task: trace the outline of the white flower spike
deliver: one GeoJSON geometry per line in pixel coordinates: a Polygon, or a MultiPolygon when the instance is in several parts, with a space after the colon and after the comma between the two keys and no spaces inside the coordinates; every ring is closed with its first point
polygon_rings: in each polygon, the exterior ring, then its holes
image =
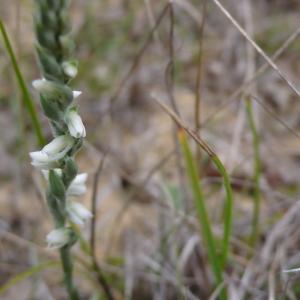
{"type": "Polygon", "coordinates": [[[60,248],[68,244],[70,240],[70,230],[67,228],[59,228],[61,229],[56,229],[52,231],[48,234],[46,238],[48,245],[49,248],[60,248]]]}
{"type": "Polygon", "coordinates": [[[69,217],[72,222],[79,225],[83,225],[88,219],[92,218],[92,213],[84,206],[79,203],[78,203],[70,201],[67,204],[67,212],[69,217]]]}
{"type": "Polygon", "coordinates": [[[74,137],[75,138],[81,138],[86,136],[86,131],[83,123],[81,118],[77,112],[73,110],[69,110],[66,114],[65,117],[65,121],[68,127],[70,135],[74,137]]]}

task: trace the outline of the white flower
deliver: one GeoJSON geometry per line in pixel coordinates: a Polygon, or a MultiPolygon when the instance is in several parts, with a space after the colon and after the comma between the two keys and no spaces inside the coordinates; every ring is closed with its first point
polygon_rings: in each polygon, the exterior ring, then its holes
{"type": "Polygon", "coordinates": [[[73,97],[74,99],[80,96],[82,93],[81,91],[73,91],[73,97]]]}
{"type": "Polygon", "coordinates": [[[32,84],[35,89],[40,92],[47,92],[52,91],[52,87],[47,80],[43,78],[44,79],[38,79],[33,81],[32,84]]]}
{"type": "Polygon", "coordinates": [[[32,160],[31,164],[36,167],[40,169],[47,170],[53,169],[53,168],[57,167],[57,163],[56,160],[51,159],[47,154],[42,151],[37,151],[33,152],[30,152],[29,154],[32,160]]]}
{"type": "Polygon", "coordinates": [[[76,76],[78,71],[76,65],[72,64],[74,63],[68,62],[64,62],[62,65],[63,70],[65,74],[71,78],[77,77],[76,76]]]}
{"type": "Polygon", "coordinates": [[[60,228],[52,231],[48,234],[46,238],[48,245],[48,247],[53,248],[60,248],[68,244],[70,240],[70,230],[67,228],[60,228]]]}
{"type": "Polygon", "coordinates": [[[68,127],[70,135],[76,138],[86,137],[86,131],[81,118],[77,112],[73,110],[69,110],[66,114],[65,117],[65,121],[68,127]]]}
{"type": "Polygon", "coordinates": [[[42,153],[43,152],[48,155],[49,158],[53,160],[58,160],[64,157],[67,152],[71,149],[73,145],[73,138],[67,135],[62,135],[57,137],[48,144],[42,149],[42,153]]]}
{"type": "Polygon", "coordinates": [[[48,170],[53,169],[58,167],[57,159],[58,160],[59,160],[64,157],[67,152],[72,148],[73,144],[73,138],[70,136],[64,135],[62,135],[57,137],[43,148],[41,151],[30,152],[29,154],[32,160],[31,164],[36,167],[43,170],[48,170]]]}
{"type": "Polygon", "coordinates": [[[87,189],[85,184],[87,179],[87,174],[85,173],[80,173],[82,174],[78,174],[72,182],[67,190],[67,195],[70,196],[79,196],[85,193],[87,189]]]}
{"type": "Polygon", "coordinates": [[[93,217],[90,211],[84,206],[80,204],[75,202],[69,201],[67,204],[67,212],[69,217],[72,222],[79,225],[83,225],[85,221],[93,217]]]}

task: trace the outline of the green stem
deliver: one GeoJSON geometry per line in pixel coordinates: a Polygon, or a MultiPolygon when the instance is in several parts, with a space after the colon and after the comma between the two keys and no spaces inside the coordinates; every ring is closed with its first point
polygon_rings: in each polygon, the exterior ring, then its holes
{"type": "Polygon", "coordinates": [[[60,249],[60,255],[63,269],[64,273],[64,281],[69,295],[69,299],[72,300],[80,300],[80,298],[77,290],[75,286],[74,287],[73,276],[73,265],[71,257],[70,248],[69,246],[65,246],[60,249]]]}
{"type": "Polygon", "coordinates": [[[222,176],[223,178],[223,183],[225,188],[226,196],[224,207],[224,217],[223,215],[224,221],[223,240],[222,257],[221,264],[222,270],[226,268],[227,261],[229,250],[230,238],[232,230],[233,202],[233,194],[230,182],[229,176],[224,166],[218,156],[215,155],[211,157],[215,165],[222,176]]]}
{"type": "MultiPolygon", "coordinates": [[[[223,263],[222,256],[220,260],[220,258],[217,253],[215,238],[214,238],[212,230],[211,222],[205,206],[205,200],[200,180],[196,166],[197,165],[193,157],[193,155],[188,143],[186,135],[183,130],[179,130],[178,135],[186,165],[187,174],[189,178],[191,187],[193,194],[199,223],[200,223],[204,240],[207,247],[207,253],[209,260],[215,279],[217,286],[221,285],[223,283],[222,268],[223,263]]],[[[220,299],[224,300],[227,298],[225,289],[223,288],[220,293],[220,299]]]]}
{"type": "Polygon", "coordinates": [[[252,143],[254,154],[253,178],[254,186],[254,202],[252,222],[252,231],[249,242],[251,246],[255,246],[259,236],[259,222],[261,198],[260,183],[261,172],[262,166],[261,168],[260,149],[260,140],[258,132],[255,123],[253,111],[253,107],[252,103],[250,99],[245,99],[246,106],[247,116],[250,128],[252,135],[252,143]]]}
{"type": "Polygon", "coordinates": [[[45,140],[37,114],[32,100],[24,80],[18,65],[17,60],[15,55],[11,44],[7,33],[3,23],[1,19],[0,22],[0,31],[3,37],[4,43],[10,57],[17,79],[18,82],[23,95],[23,100],[31,118],[37,139],[41,147],[45,144],[45,140]]]}

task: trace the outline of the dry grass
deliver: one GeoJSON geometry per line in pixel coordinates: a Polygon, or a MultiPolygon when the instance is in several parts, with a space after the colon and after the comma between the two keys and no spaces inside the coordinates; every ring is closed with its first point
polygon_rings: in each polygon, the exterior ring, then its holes
{"type": "MultiPolygon", "coordinates": [[[[299,287],[297,275],[284,274],[282,270],[298,267],[300,263],[299,206],[299,148],[300,110],[298,92],[300,67],[299,46],[298,1],[219,1],[230,13],[230,17],[221,9],[218,1],[208,1],[203,37],[200,33],[203,2],[173,0],[173,24],[167,11],[162,15],[164,4],[160,1],[87,1],[73,0],[72,14],[78,57],[80,61],[79,77],[75,84],[85,92],[80,107],[87,126],[88,140],[79,158],[80,167],[89,173],[89,190],[83,201],[90,208],[93,190],[93,178],[99,162],[106,152],[106,158],[98,181],[95,255],[118,299],[218,299],[219,289],[215,286],[199,227],[184,169],[178,163],[173,123],[151,98],[153,91],[177,109],[183,121],[192,128],[195,123],[195,88],[199,56],[199,35],[201,40],[201,70],[201,136],[216,152],[230,173],[235,202],[229,261],[224,277],[230,300],[255,299],[299,299],[299,287]],[[242,100],[244,95],[250,95],[259,132],[262,169],[260,180],[261,199],[259,233],[255,245],[250,244],[254,192],[252,135],[247,122],[245,106],[242,100]],[[161,14],[161,24],[155,25],[161,14]]],[[[50,220],[42,195],[43,179],[30,168],[28,153],[35,141],[30,121],[19,101],[20,95],[5,48],[0,42],[0,133],[1,137],[0,148],[0,284],[7,282],[17,274],[40,262],[57,259],[56,254],[45,248],[45,235],[51,227],[50,220]],[[20,112],[24,111],[22,123],[19,118],[20,112]]],[[[38,73],[34,59],[30,1],[21,2],[16,0],[6,3],[0,0],[0,15],[9,31],[24,76],[28,84],[38,73]]],[[[67,299],[61,284],[59,267],[43,271],[19,283],[1,295],[5,299],[67,299]]],[[[218,243],[223,234],[222,211],[224,192],[221,187],[222,179],[203,152],[199,166],[208,211],[213,224],[213,231],[218,243]]],[[[81,288],[83,300],[93,295],[100,300],[101,289],[92,274],[87,274],[81,260],[84,256],[77,245],[75,253],[79,258],[76,268],[76,281],[81,288]]],[[[84,235],[89,240],[90,226],[85,226],[84,235]]],[[[50,133],[46,120],[42,119],[44,131],[50,133]]]]}

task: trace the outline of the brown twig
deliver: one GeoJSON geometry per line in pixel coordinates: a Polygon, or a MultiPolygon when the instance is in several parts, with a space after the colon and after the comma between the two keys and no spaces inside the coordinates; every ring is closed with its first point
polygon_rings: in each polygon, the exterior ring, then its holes
{"type": "Polygon", "coordinates": [[[95,174],[93,182],[92,199],[92,203],[91,210],[93,217],[91,221],[90,232],[90,246],[91,254],[94,258],[95,254],[95,235],[96,231],[97,213],[97,200],[98,186],[99,178],[103,169],[104,164],[106,156],[106,152],[104,154],[100,161],[96,171],[95,174]]]}
{"type": "MultiPolygon", "coordinates": [[[[211,114],[201,123],[201,127],[205,125],[214,118],[217,114],[234,101],[242,94],[244,90],[250,86],[253,83],[263,74],[267,71],[270,66],[267,62],[260,67],[250,79],[245,82],[236,90],[229,96],[227,100],[226,100],[211,114]]],[[[297,39],[300,34],[300,26],[296,31],[292,33],[289,37],[276,51],[271,57],[272,62],[273,61],[277,60],[292,43],[297,39]]]]}
{"type": "Polygon", "coordinates": [[[194,118],[195,122],[195,130],[199,135],[201,116],[200,118],[201,108],[201,89],[202,73],[202,69],[203,47],[203,38],[205,22],[207,9],[207,0],[203,0],[202,11],[202,16],[201,23],[199,29],[199,46],[198,50],[197,67],[196,81],[195,94],[195,114],[194,118]]]}
{"type": "Polygon", "coordinates": [[[106,153],[104,153],[104,154],[100,161],[95,174],[93,183],[92,198],[92,207],[91,209],[93,216],[91,223],[90,232],[90,252],[92,263],[92,268],[95,273],[98,282],[102,288],[108,300],[114,300],[113,292],[108,284],[100,266],[97,261],[96,257],[95,248],[96,225],[97,219],[97,200],[98,186],[99,178],[103,169],[104,164],[106,155],[106,153]]]}
{"type": "MultiPolygon", "coordinates": [[[[166,69],[165,76],[166,87],[169,100],[171,106],[177,115],[181,115],[180,114],[174,95],[174,82],[175,78],[174,61],[174,24],[175,22],[174,17],[174,13],[173,2],[169,0],[169,16],[170,20],[169,37],[169,62],[166,69]]],[[[176,165],[178,174],[179,182],[180,187],[184,194],[185,186],[183,174],[183,166],[180,147],[177,137],[176,127],[173,126],[173,140],[175,148],[176,161],[176,165]]]]}
{"type": "Polygon", "coordinates": [[[166,5],[165,5],[160,14],[156,20],[155,24],[149,33],[144,44],[137,54],[130,68],[126,73],[123,78],[120,82],[117,88],[113,94],[110,99],[110,111],[112,115],[113,110],[113,106],[125,85],[131,77],[134,72],[139,65],[140,62],[146,50],[152,39],[154,34],[168,10],[169,4],[168,4],[166,5]]]}
{"type": "MultiPolygon", "coordinates": [[[[202,97],[201,93],[202,71],[203,49],[203,37],[206,17],[207,9],[207,0],[203,0],[202,11],[202,16],[201,23],[199,29],[199,44],[198,55],[196,80],[195,93],[195,113],[194,117],[195,125],[195,130],[198,135],[200,135],[201,119],[201,97],[202,97]]],[[[199,171],[200,171],[201,163],[201,153],[200,148],[197,147],[196,153],[196,157],[198,162],[199,171]]]]}
{"type": "Polygon", "coordinates": [[[193,138],[196,142],[210,157],[214,157],[216,156],[215,152],[211,149],[209,145],[200,138],[195,131],[191,129],[183,122],[179,116],[172,111],[154,95],[152,95],[152,97],[159,106],[170,116],[180,129],[183,129],[187,134],[193,138]]]}
{"type": "Polygon", "coordinates": [[[267,105],[263,103],[263,101],[256,96],[252,95],[249,95],[249,97],[258,103],[264,110],[267,113],[283,126],[286,129],[298,139],[300,140],[300,136],[297,132],[284,122],[281,118],[277,116],[277,114],[270,109],[267,105]]]}
{"type": "Polygon", "coordinates": [[[174,97],[174,78],[175,74],[174,65],[174,13],[173,4],[170,0],[169,3],[169,15],[170,19],[169,40],[169,62],[166,69],[166,74],[165,79],[166,77],[166,85],[169,99],[173,110],[179,115],[179,111],[174,97]]]}
{"type": "Polygon", "coordinates": [[[248,34],[233,17],[225,7],[217,0],[212,0],[216,5],[222,12],[230,21],[244,37],[255,49],[266,61],[268,65],[270,65],[278,74],[287,84],[300,99],[300,93],[298,89],[296,87],[283,73],[274,62],[263,50],[248,34]]]}

